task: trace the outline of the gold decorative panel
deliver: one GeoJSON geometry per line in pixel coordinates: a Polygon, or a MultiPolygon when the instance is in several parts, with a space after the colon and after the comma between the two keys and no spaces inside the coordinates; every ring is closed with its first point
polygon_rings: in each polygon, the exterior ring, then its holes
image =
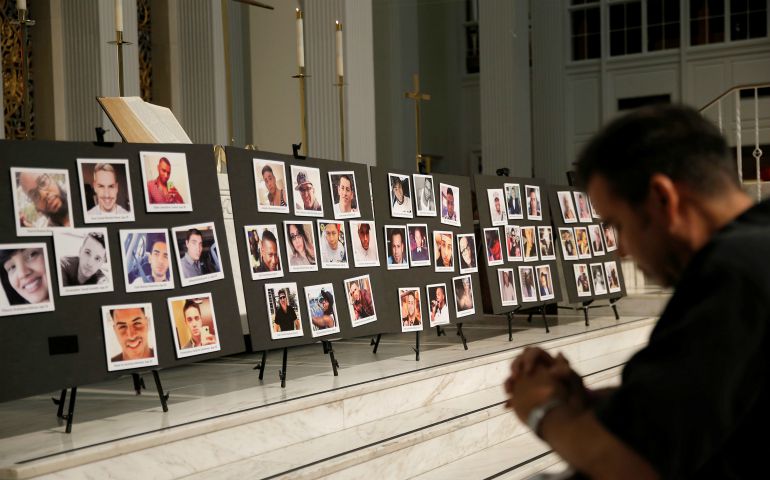
{"type": "MultiPolygon", "coordinates": [[[[26,48],[22,49],[22,30],[19,25],[11,22],[17,20],[16,2],[12,0],[0,0],[0,16],[2,67],[3,89],[3,105],[5,138],[10,139],[24,139],[28,131],[31,138],[34,133],[34,126],[35,122],[34,109],[33,67],[31,43],[27,34],[26,48]],[[29,90],[30,112],[30,125],[25,125],[24,103],[25,99],[25,92],[23,76],[23,70],[24,54],[29,58],[29,78],[27,84],[29,90]]],[[[32,8],[32,0],[28,4],[28,8],[32,8]]],[[[34,10],[29,13],[34,14],[34,10]]]]}
{"type": "Polygon", "coordinates": [[[138,47],[140,87],[141,98],[149,103],[152,99],[152,69],[151,54],[152,50],[151,43],[151,19],[150,0],[137,0],[138,47]]]}

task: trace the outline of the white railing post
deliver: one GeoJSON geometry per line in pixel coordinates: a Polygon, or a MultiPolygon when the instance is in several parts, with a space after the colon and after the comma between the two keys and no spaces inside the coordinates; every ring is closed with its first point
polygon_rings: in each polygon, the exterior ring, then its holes
{"type": "Polygon", "coordinates": [[[718,109],[718,124],[720,132],[720,133],[724,134],[723,127],[723,118],[722,103],[722,99],[719,99],[717,103],[718,109]]]}
{"type": "Polygon", "coordinates": [[[736,144],[737,166],[739,179],[742,185],[743,183],[742,160],[742,136],[741,111],[740,90],[735,90],[735,100],[736,108],[735,106],[736,122],[736,144]]]}
{"type": "Polygon", "coordinates": [[[760,165],[760,161],[762,154],[759,144],[759,119],[758,110],[759,106],[758,97],[758,88],[754,87],[754,109],[755,113],[754,120],[754,125],[755,147],[752,153],[755,159],[756,168],[757,190],[757,200],[758,202],[762,200],[762,183],[760,165]]]}

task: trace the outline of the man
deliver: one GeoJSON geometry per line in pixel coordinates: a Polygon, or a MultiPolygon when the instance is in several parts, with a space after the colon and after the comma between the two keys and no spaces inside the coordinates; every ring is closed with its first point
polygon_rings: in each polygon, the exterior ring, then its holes
{"type": "Polygon", "coordinates": [[[540,239],[540,249],[541,255],[550,256],[554,255],[551,230],[550,227],[539,227],[540,239]]]}
{"type": "Polygon", "coordinates": [[[149,233],[146,238],[147,260],[150,267],[150,273],[142,272],[133,280],[132,285],[167,282],[170,278],[169,271],[169,260],[168,247],[165,235],[161,233],[149,233]]]}
{"type": "Polygon", "coordinates": [[[432,177],[424,177],[423,185],[419,193],[416,197],[418,212],[431,212],[435,215],[436,206],[435,203],[435,198],[432,185],[432,177]]]}
{"type": "Polygon", "coordinates": [[[448,309],[446,299],[445,291],[443,286],[439,286],[435,288],[434,295],[436,296],[431,300],[430,319],[431,324],[441,324],[449,322],[448,309]]]}
{"type": "Polygon", "coordinates": [[[330,223],[323,224],[323,236],[325,241],[321,242],[322,258],[325,263],[346,263],[347,261],[345,245],[340,240],[340,224],[332,222],[330,223]]]}
{"type": "Polygon", "coordinates": [[[43,227],[47,226],[64,227],[72,226],[69,213],[68,194],[59,184],[46,173],[22,171],[17,177],[18,185],[33,205],[40,218],[34,223],[21,211],[19,221],[23,227],[43,227]]]}
{"type": "Polygon", "coordinates": [[[567,222],[570,220],[575,220],[575,214],[572,207],[572,203],[569,196],[568,191],[567,194],[562,197],[562,211],[565,222],[567,222]]]}
{"type": "Polygon", "coordinates": [[[311,320],[313,324],[318,329],[325,329],[334,327],[335,323],[334,311],[333,307],[334,303],[334,299],[332,293],[324,289],[322,289],[318,298],[317,299],[318,305],[322,308],[322,313],[319,315],[311,315],[311,320]]]}
{"type": "Polygon", "coordinates": [[[370,237],[370,232],[371,228],[369,224],[363,222],[358,225],[357,230],[358,239],[359,239],[358,246],[354,241],[354,253],[355,259],[359,262],[378,262],[378,257],[375,248],[371,248],[370,237]]]}
{"type": "Polygon", "coordinates": [[[578,216],[581,221],[591,221],[591,215],[588,207],[586,198],[584,193],[577,192],[578,204],[578,216]]]}
{"type": "Polygon", "coordinates": [[[349,213],[358,212],[357,208],[353,206],[353,201],[355,197],[355,192],[353,188],[353,182],[350,176],[351,175],[343,174],[338,177],[337,191],[339,200],[336,206],[338,213],[349,213]]]}
{"type": "Polygon", "coordinates": [[[460,236],[458,242],[458,247],[460,255],[460,266],[461,270],[473,268],[476,268],[475,256],[475,252],[471,244],[468,236],[460,236]]]}
{"type": "Polygon", "coordinates": [[[539,276],[539,289],[541,297],[544,296],[549,295],[552,293],[549,286],[549,281],[547,274],[543,270],[539,276]]]}
{"type": "Polygon", "coordinates": [[[255,273],[270,272],[278,271],[281,269],[280,262],[279,252],[275,235],[270,230],[264,229],[260,243],[260,265],[255,269],[255,273]]]}
{"type": "Polygon", "coordinates": [[[578,292],[583,293],[590,293],[591,291],[588,277],[585,265],[580,265],[578,268],[578,276],[576,281],[578,292]]]}
{"type": "Polygon", "coordinates": [[[446,220],[457,221],[457,218],[455,210],[454,193],[453,188],[447,188],[444,198],[445,198],[445,205],[442,209],[442,217],[446,220]]]}
{"type": "Polygon", "coordinates": [[[96,205],[87,211],[88,215],[93,216],[97,216],[121,214],[126,214],[130,212],[117,203],[117,198],[119,191],[119,186],[114,166],[107,163],[99,163],[94,166],[93,180],[92,184],[96,197],[96,205]]]}
{"type": "Polygon", "coordinates": [[[186,349],[208,345],[216,343],[216,339],[215,335],[211,334],[208,326],[204,326],[201,313],[200,305],[192,299],[187,299],[183,306],[183,315],[190,334],[190,339],[181,349],[186,349]]]}
{"type": "Polygon", "coordinates": [[[411,253],[411,257],[412,261],[429,261],[429,253],[427,248],[425,244],[425,236],[424,231],[422,227],[416,227],[413,231],[414,244],[412,246],[411,253]]]}
{"type": "Polygon", "coordinates": [[[300,201],[295,203],[295,210],[314,211],[321,211],[321,206],[315,196],[313,183],[309,180],[305,170],[300,170],[297,175],[295,190],[300,192],[300,201]]]}
{"type": "Polygon", "coordinates": [[[601,231],[600,226],[596,228],[592,228],[593,235],[592,246],[594,254],[604,254],[604,249],[603,242],[601,236],[601,231]]]}
{"type": "Polygon", "coordinates": [[[273,328],[275,332],[283,332],[297,330],[301,329],[300,321],[292,307],[290,309],[288,297],[289,289],[281,289],[278,293],[278,304],[276,307],[273,319],[273,328]]]}
{"type": "Polygon", "coordinates": [[[404,232],[399,228],[395,228],[389,231],[390,254],[387,259],[387,265],[401,265],[406,263],[406,259],[404,255],[405,250],[404,241],[404,232]]]}
{"type": "Polygon", "coordinates": [[[696,111],[680,106],[659,106],[640,109],[611,123],[586,147],[577,164],[577,172],[605,222],[618,227],[618,252],[632,256],[642,270],[665,286],[676,287],[646,346],[627,362],[618,388],[592,392],[584,386],[562,355],[555,357],[539,349],[529,349],[513,363],[506,388],[511,396],[508,404],[574,469],[589,477],[624,478],[753,478],[766,468],[766,443],[759,441],[770,426],[767,352],[770,303],[770,269],[757,267],[757,260],[770,258],[770,205],[767,200],[757,205],[742,191],[726,141],[715,127],[696,111]]]}
{"type": "Polygon", "coordinates": [[[404,193],[403,183],[407,181],[405,177],[402,181],[401,177],[396,176],[391,178],[392,186],[392,214],[405,213],[411,214],[412,210],[412,206],[410,197],[404,193]]]}
{"type": "Polygon", "coordinates": [[[190,278],[202,275],[208,272],[201,260],[203,249],[203,243],[202,232],[195,227],[187,231],[185,242],[185,254],[182,259],[181,264],[183,273],[186,278],[190,278]]]}
{"type": "Polygon", "coordinates": [[[573,235],[568,231],[562,231],[561,236],[565,252],[567,256],[575,256],[576,254],[575,247],[573,239],[573,235]]]}
{"type": "Polygon", "coordinates": [[[595,292],[606,292],[606,284],[602,270],[601,266],[592,267],[593,273],[593,280],[594,288],[595,292]]]}
{"type": "Polygon", "coordinates": [[[121,353],[111,358],[111,362],[117,362],[141,359],[154,357],[154,352],[149,342],[150,320],[146,316],[143,308],[123,308],[111,310],[112,323],[116,338],[121,348],[121,353]]]}
{"type": "Polygon", "coordinates": [[[537,216],[541,216],[541,206],[539,201],[537,197],[537,190],[531,187],[528,191],[528,217],[537,216]]]}
{"type": "Polygon", "coordinates": [[[521,205],[521,200],[519,196],[518,184],[516,187],[511,186],[506,188],[507,199],[507,203],[508,215],[512,217],[515,216],[519,216],[522,214],[521,205]]]}
{"type": "Polygon", "coordinates": [[[453,258],[453,243],[452,236],[447,234],[442,233],[436,237],[437,254],[436,257],[436,266],[441,267],[454,267],[453,258]]]}
{"type": "Polygon", "coordinates": [[[496,224],[496,222],[500,222],[504,223],[508,220],[505,213],[501,207],[501,200],[498,192],[494,193],[494,199],[493,201],[494,205],[494,209],[491,214],[493,224],[496,224]]]}
{"type": "Polygon", "coordinates": [[[266,165],[262,168],[261,172],[263,180],[268,191],[267,196],[268,204],[271,206],[278,206],[283,207],[287,206],[285,189],[278,189],[276,178],[270,165],[266,165]]]}
{"type": "Polygon", "coordinates": [[[356,320],[368,318],[374,315],[374,308],[370,292],[360,288],[357,281],[352,281],[348,286],[350,299],[355,315],[356,320]]]}
{"type": "Polygon", "coordinates": [[[171,173],[171,162],[165,157],[161,157],[157,165],[158,175],[155,179],[147,182],[147,189],[150,203],[155,204],[180,204],[184,203],[182,196],[169,180],[171,173]]]}
{"type": "Polygon", "coordinates": [[[60,265],[60,270],[62,285],[66,287],[70,286],[93,285],[108,283],[109,281],[108,277],[103,273],[101,269],[108,259],[104,236],[96,232],[89,232],[85,237],[79,251],[78,256],[66,256],[61,258],[60,265]]]}
{"type": "Polygon", "coordinates": [[[406,316],[402,317],[402,326],[406,327],[415,326],[419,326],[420,322],[419,313],[416,308],[416,302],[415,295],[414,291],[409,290],[404,296],[403,301],[405,301],[407,308],[407,312],[406,316]]]}

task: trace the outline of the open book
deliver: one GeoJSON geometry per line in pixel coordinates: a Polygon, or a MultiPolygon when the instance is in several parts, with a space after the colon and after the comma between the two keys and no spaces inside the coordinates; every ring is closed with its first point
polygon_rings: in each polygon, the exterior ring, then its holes
{"type": "Polygon", "coordinates": [[[145,102],[139,97],[96,97],[98,101],[125,142],[130,143],[193,143],[190,139],[170,109],[145,102]]]}

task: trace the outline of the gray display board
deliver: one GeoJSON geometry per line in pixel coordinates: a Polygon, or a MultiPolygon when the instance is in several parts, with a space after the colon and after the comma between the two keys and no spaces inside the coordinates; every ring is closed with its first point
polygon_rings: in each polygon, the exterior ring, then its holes
{"type": "Polygon", "coordinates": [[[603,299],[617,299],[626,295],[626,288],[621,267],[620,258],[617,252],[617,235],[614,228],[603,225],[600,218],[592,214],[591,207],[587,194],[573,187],[561,186],[549,186],[548,191],[554,228],[554,241],[556,245],[568,298],[570,303],[580,303],[603,299]],[[577,236],[573,233],[575,253],[579,258],[570,258],[565,255],[564,239],[561,238],[560,229],[585,229],[588,236],[587,254],[580,255],[577,236]],[[586,294],[584,288],[581,296],[578,292],[578,277],[575,273],[575,265],[585,265],[590,292],[586,294]],[[597,294],[594,275],[600,269],[604,277],[606,293],[597,294]],[[576,193],[586,199],[586,207],[590,216],[584,215],[581,221],[580,209],[575,197],[576,193]],[[595,239],[591,232],[599,232],[599,240],[604,248],[599,255],[595,250],[593,243],[595,239]],[[573,209],[574,221],[567,221],[564,214],[569,208],[573,209]],[[613,275],[606,267],[608,263],[614,263],[615,278],[609,278],[613,275]],[[565,198],[570,199],[572,203],[565,205],[565,198]]]}
{"type": "MultiPolygon", "coordinates": [[[[436,173],[432,175],[436,206],[436,216],[416,216],[416,194],[412,191],[415,187],[413,174],[402,171],[391,170],[374,166],[370,170],[382,269],[386,279],[385,286],[377,291],[380,297],[381,312],[385,313],[392,331],[401,331],[401,317],[398,288],[418,287],[423,297],[421,308],[423,323],[423,331],[430,328],[426,285],[446,283],[450,323],[461,323],[470,322],[482,318],[482,292],[478,273],[469,273],[473,292],[474,313],[457,318],[455,297],[452,278],[462,275],[459,270],[458,234],[474,234],[473,211],[472,212],[470,179],[466,177],[436,173]],[[406,225],[409,224],[426,224],[430,248],[430,266],[411,266],[407,269],[395,270],[386,270],[388,253],[384,225],[406,225]],[[408,194],[412,203],[413,218],[392,217],[391,204],[392,196],[388,173],[409,176],[410,190],[408,194]],[[433,231],[451,231],[454,235],[452,250],[455,260],[453,270],[448,272],[435,272],[435,252],[433,244],[433,231]],[[441,223],[441,205],[439,188],[442,183],[460,188],[455,200],[459,205],[460,227],[441,223]]],[[[482,259],[476,258],[477,268],[482,268],[479,263],[482,259]]]]}
{"type": "MultiPolygon", "coordinates": [[[[480,233],[479,239],[483,253],[480,261],[483,267],[482,279],[486,294],[485,310],[495,314],[507,313],[524,308],[529,308],[558,302],[562,299],[556,258],[543,260],[538,235],[538,227],[551,227],[553,236],[555,231],[552,226],[548,190],[545,183],[539,179],[492,176],[474,176],[474,182],[479,215],[480,233]],[[508,247],[504,226],[534,227],[537,255],[531,261],[519,260],[509,260],[508,247]],[[532,267],[532,271],[537,276],[537,267],[548,266],[551,273],[551,281],[549,287],[554,298],[542,299],[538,281],[534,281],[535,300],[525,300],[522,289],[519,267],[532,267]],[[496,228],[499,232],[502,251],[502,264],[490,265],[484,243],[485,229],[496,228]],[[513,269],[513,286],[516,297],[516,305],[503,305],[501,294],[500,277],[498,273],[499,269],[513,269]],[[494,225],[491,214],[493,206],[490,205],[488,189],[502,190],[504,196],[502,207],[506,212],[505,225],[494,225]],[[507,218],[508,202],[504,184],[518,185],[520,193],[518,208],[522,218],[507,218]],[[529,216],[527,210],[527,186],[539,187],[541,220],[534,219],[529,216]]],[[[554,251],[557,246],[555,235],[552,242],[554,251]]]]}
{"type": "Polygon", "coordinates": [[[384,299],[380,293],[383,281],[380,267],[355,267],[352,254],[350,220],[373,220],[367,166],[362,164],[315,159],[298,160],[286,155],[227,147],[226,152],[234,221],[252,348],[256,350],[266,350],[300,345],[327,340],[365,336],[395,331],[384,315],[384,299]],[[345,225],[347,236],[345,244],[349,267],[342,269],[323,268],[319,259],[317,271],[290,272],[288,268],[288,255],[284,221],[309,221],[313,223],[316,246],[320,248],[317,219],[334,220],[333,196],[330,186],[328,173],[334,171],[353,171],[355,175],[358,205],[361,216],[357,218],[337,220],[345,225]],[[276,224],[278,232],[278,240],[283,269],[283,277],[253,280],[250,253],[247,247],[244,227],[248,225],[260,225],[276,224]],[[268,311],[265,284],[286,283],[297,283],[298,303],[302,325],[302,336],[274,339],[271,335],[272,318],[268,311]],[[284,213],[257,211],[257,178],[261,178],[261,170],[255,178],[254,158],[284,162],[288,212],[284,213]],[[333,285],[336,308],[340,329],[339,333],[316,337],[312,336],[304,287],[328,283],[333,285]],[[369,274],[377,317],[376,321],[353,327],[343,280],[369,274]],[[297,172],[304,167],[320,169],[320,185],[314,185],[316,193],[320,192],[323,206],[323,216],[297,216],[294,202],[299,199],[299,193],[291,187],[292,165],[297,172]]]}
{"type": "Polygon", "coordinates": [[[106,305],[152,303],[158,367],[164,368],[245,351],[231,271],[212,147],[208,145],[108,144],[99,145],[79,142],[0,141],[0,168],[4,172],[0,187],[0,211],[2,215],[0,243],[46,243],[55,305],[55,311],[0,317],[0,323],[6,336],[0,359],[4,369],[4,386],[0,391],[1,401],[102,381],[136,370],[108,371],[101,308],[106,305]],[[69,173],[69,189],[74,227],[94,226],[107,228],[114,291],[62,297],[59,293],[53,239],[49,236],[17,236],[10,176],[10,167],[66,169],[69,173]],[[215,224],[224,279],[181,288],[180,275],[174,257],[176,249],[169,250],[174,272],[174,289],[127,293],[124,278],[119,231],[123,229],[169,228],[207,222],[215,224]],[[85,224],[76,161],[80,159],[127,159],[129,168],[135,220],[130,222],[85,224]],[[139,151],[166,152],[184,152],[190,173],[189,182],[193,211],[147,213],[139,151]],[[212,295],[221,350],[177,359],[167,298],[208,292],[212,295]]]}

